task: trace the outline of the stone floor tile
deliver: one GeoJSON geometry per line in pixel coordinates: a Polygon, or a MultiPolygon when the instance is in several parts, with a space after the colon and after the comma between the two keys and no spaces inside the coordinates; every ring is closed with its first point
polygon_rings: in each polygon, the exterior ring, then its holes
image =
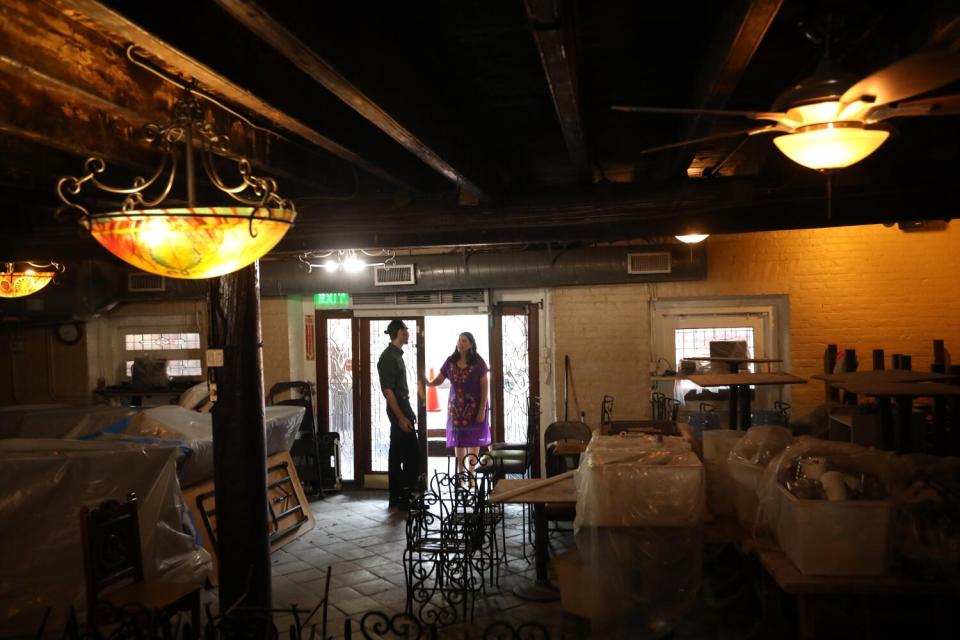
{"type": "Polygon", "coordinates": [[[338,574],[337,578],[338,582],[346,586],[351,586],[358,583],[377,579],[378,577],[369,571],[364,569],[358,569],[358,570],[350,572],[338,574]]]}

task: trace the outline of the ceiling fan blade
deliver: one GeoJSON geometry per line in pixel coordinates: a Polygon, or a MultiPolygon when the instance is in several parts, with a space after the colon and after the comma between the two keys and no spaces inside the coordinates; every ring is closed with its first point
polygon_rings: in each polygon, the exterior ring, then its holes
{"type": "Polygon", "coordinates": [[[904,101],[894,106],[882,107],[872,110],[865,119],[866,125],[897,117],[942,116],[956,115],[960,114],[960,94],[949,95],[904,101]]]}
{"type": "Polygon", "coordinates": [[[960,94],[952,94],[943,96],[933,97],[901,102],[898,106],[897,104],[898,109],[912,109],[916,107],[930,107],[929,113],[924,115],[953,115],[960,114],[960,94]]]}
{"type": "Polygon", "coordinates": [[[849,104],[862,99],[876,107],[906,99],[939,88],[960,78],[960,54],[948,52],[936,52],[919,54],[905,58],[868,76],[856,83],[845,92],[841,98],[841,104],[849,104]]]}
{"type": "Polygon", "coordinates": [[[666,144],[641,150],[639,154],[643,155],[661,151],[705,142],[709,142],[742,135],[755,135],[761,133],[776,131],[783,131],[782,127],[776,126],[765,127],[739,130],[710,135],[698,138],[685,140],[680,142],[666,144]]]}

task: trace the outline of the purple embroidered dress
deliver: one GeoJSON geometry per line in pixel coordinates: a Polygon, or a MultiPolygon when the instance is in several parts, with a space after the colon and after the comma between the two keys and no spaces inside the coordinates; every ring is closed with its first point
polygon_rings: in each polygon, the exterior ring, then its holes
{"type": "Polygon", "coordinates": [[[475,364],[460,369],[455,359],[447,359],[440,371],[450,382],[450,391],[448,399],[447,412],[446,443],[448,447],[478,447],[490,444],[489,401],[482,422],[477,423],[477,414],[481,397],[481,378],[489,371],[485,362],[478,354],[475,364]]]}

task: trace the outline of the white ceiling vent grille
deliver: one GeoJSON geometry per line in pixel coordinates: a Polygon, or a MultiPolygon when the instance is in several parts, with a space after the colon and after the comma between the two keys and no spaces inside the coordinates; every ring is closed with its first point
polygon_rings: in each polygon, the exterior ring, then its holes
{"type": "Polygon", "coordinates": [[[411,264],[403,265],[377,266],[374,270],[374,284],[377,286],[390,286],[413,285],[416,283],[415,278],[415,265],[411,264]]]}
{"type": "Polygon", "coordinates": [[[628,260],[627,269],[627,273],[636,275],[657,274],[668,274],[672,272],[671,265],[671,254],[668,252],[652,252],[650,253],[631,253],[627,254],[628,260]]]}
{"type": "Polygon", "coordinates": [[[165,291],[165,280],[163,276],[153,274],[139,273],[128,273],[128,279],[127,288],[128,292],[161,292],[165,291]]]}

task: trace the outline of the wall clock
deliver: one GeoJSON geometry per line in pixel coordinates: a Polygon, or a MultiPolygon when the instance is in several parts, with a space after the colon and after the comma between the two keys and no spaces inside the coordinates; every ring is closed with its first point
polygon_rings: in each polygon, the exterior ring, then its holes
{"type": "Polygon", "coordinates": [[[63,344],[70,345],[78,343],[82,336],[82,330],[80,324],[75,322],[69,322],[58,325],[56,336],[63,344]]]}

